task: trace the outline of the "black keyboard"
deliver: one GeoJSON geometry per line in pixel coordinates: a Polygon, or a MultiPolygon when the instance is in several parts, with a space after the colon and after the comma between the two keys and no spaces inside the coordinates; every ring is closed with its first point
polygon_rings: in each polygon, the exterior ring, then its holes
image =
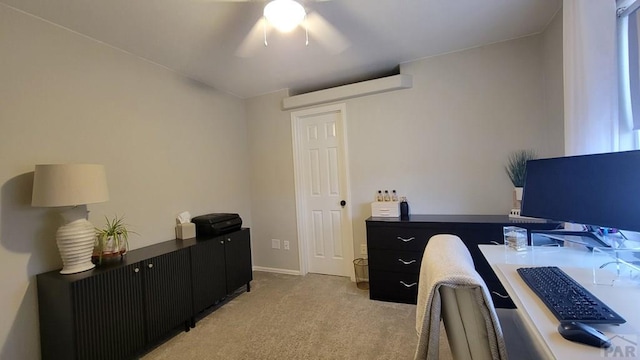
{"type": "Polygon", "coordinates": [[[547,267],[518,268],[517,272],[527,284],[545,304],[559,321],[579,321],[584,323],[607,324],[621,324],[627,321],[624,319],[559,268],[554,267],[547,267]]]}

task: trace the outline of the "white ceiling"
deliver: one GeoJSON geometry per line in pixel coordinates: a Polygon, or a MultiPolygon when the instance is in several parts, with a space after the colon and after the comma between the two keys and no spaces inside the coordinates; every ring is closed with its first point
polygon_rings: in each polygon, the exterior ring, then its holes
{"type": "MultiPolygon", "coordinates": [[[[0,2],[164,66],[222,91],[246,98],[286,88],[295,93],[361,80],[393,71],[400,63],[542,32],[561,6],[561,0],[361,0],[301,1],[307,10],[317,12],[337,29],[350,43],[350,47],[340,53],[331,52],[314,38],[312,28],[308,47],[304,45],[304,30],[299,29],[289,34],[270,33],[268,37],[269,46],[258,45],[250,58],[241,58],[234,54],[261,14],[266,0],[110,0],[0,0],[0,2]]],[[[261,33],[254,41],[262,43],[261,33]]]]}

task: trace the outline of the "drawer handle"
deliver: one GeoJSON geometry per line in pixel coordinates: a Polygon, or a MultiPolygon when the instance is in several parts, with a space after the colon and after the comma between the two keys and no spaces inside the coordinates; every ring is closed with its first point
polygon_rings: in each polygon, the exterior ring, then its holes
{"type": "Polygon", "coordinates": [[[397,236],[397,239],[400,240],[404,242],[408,242],[416,239],[414,238],[416,237],[413,237],[406,239],[399,236],[397,236]]]}
{"type": "Polygon", "coordinates": [[[403,259],[398,259],[398,261],[399,261],[405,265],[408,265],[416,262],[417,260],[404,261],[403,259]]]}
{"type": "Polygon", "coordinates": [[[500,297],[500,298],[507,299],[510,297],[507,295],[503,295],[495,291],[492,291],[492,293],[500,297]]]}
{"type": "Polygon", "coordinates": [[[414,282],[410,284],[405,283],[404,281],[400,281],[401,284],[408,288],[410,288],[418,284],[416,283],[418,282],[414,282]]]}

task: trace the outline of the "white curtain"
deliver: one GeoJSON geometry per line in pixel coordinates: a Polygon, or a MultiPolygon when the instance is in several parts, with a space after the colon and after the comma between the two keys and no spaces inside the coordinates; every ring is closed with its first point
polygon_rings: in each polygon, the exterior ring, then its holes
{"type": "Polygon", "coordinates": [[[565,136],[565,155],[574,155],[618,151],[618,96],[616,34],[616,1],[594,0],[563,0],[563,44],[565,136]]]}
{"type": "Polygon", "coordinates": [[[618,16],[617,22],[619,75],[619,110],[620,114],[619,131],[619,150],[627,150],[640,149],[638,138],[640,127],[640,70],[638,66],[640,58],[639,47],[640,23],[638,16],[639,12],[640,2],[635,0],[617,0],[618,16]]]}

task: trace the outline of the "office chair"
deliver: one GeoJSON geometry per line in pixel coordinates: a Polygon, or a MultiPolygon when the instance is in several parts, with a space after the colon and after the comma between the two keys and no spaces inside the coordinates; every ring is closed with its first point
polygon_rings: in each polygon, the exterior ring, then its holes
{"type": "Polygon", "coordinates": [[[440,334],[440,320],[442,319],[454,360],[503,360],[508,358],[520,360],[542,358],[539,352],[530,341],[515,309],[495,309],[492,302],[487,286],[475,269],[470,253],[460,238],[454,235],[439,234],[430,238],[424,252],[420,271],[416,317],[416,327],[419,339],[415,359],[437,360],[439,355],[438,343],[440,334]]]}

